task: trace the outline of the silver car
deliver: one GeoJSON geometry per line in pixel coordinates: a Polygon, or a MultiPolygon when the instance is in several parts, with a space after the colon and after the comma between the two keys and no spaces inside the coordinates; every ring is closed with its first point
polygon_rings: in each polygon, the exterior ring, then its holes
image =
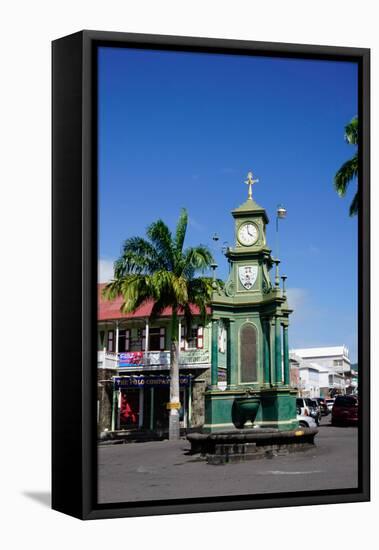
{"type": "Polygon", "coordinates": [[[299,414],[297,414],[297,418],[300,427],[317,428],[317,425],[314,419],[310,416],[306,416],[299,414]]]}

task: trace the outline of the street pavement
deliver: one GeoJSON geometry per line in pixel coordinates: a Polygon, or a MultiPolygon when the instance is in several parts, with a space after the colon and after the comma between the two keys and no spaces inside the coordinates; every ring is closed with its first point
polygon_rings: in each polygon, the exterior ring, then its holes
{"type": "Polygon", "coordinates": [[[209,465],[197,455],[189,455],[190,446],[187,440],[120,444],[116,445],[99,446],[98,459],[98,503],[136,502],[146,500],[205,497],[229,495],[241,495],[310,490],[326,490],[357,487],[358,479],[358,431],[356,427],[331,427],[330,416],[323,418],[317,435],[315,439],[316,445],[310,450],[233,464],[219,465],[209,465]]]}

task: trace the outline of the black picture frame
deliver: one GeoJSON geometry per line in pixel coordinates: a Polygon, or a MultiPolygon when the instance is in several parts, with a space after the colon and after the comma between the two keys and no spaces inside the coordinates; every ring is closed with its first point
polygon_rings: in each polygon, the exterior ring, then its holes
{"type": "Polygon", "coordinates": [[[52,45],[52,76],[53,113],[52,136],[53,223],[52,358],[52,506],[55,510],[83,519],[109,518],[166,514],[368,501],[370,497],[370,232],[370,50],[361,48],[293,44],[107,32],[85,30],[54,41],[52,45]],[[92,366],[96,364],[96,342],[97,266],[97,118],[96,114],[97,96],[96,47],[105,46],[125,47],[294,58],[354,61],[358,63],[359,101],[359,191],[360,209],[358,222],[359,230],[359,267],[358,288],[359,344],[358,361],[360,365],[359,484],[357,489],[319,491],[198,499],[100,505],[96,503],[96,373],[92,366]]]}

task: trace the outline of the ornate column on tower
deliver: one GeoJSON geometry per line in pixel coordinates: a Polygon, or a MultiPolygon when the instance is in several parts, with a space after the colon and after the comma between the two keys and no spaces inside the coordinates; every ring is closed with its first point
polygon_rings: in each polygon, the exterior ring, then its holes
{"type": "Polygon", "coordinates": [[[256,426],[276,428],[280,430],[290,430],[297,427],[295,399],[296,392],[289,387],[288,320],[292,311],[288,306],[285,290],[280,288],[279,259],[273,258],[266,240],[266,226],[269,221],[265,210],[254,201],[252,188],[258,181],[250,171],[245,182],[248,187],[248,198],[242,205],[232,211],[234,222],[235,244],[225,252],[230,265],[230,273],[223,290],[214,289],[212,304],[212,367],[211,384],[205,395],[205,422],[203,430],[211,432],[228,429],[256,426]],[[222,319],[227,331],[226,365],[227,369],[227,387],[223,391],[217,387],[217,347],[215,326],[222,319]],[[275,266],[274,285],[271,281],[270,271],[275,266]]]}

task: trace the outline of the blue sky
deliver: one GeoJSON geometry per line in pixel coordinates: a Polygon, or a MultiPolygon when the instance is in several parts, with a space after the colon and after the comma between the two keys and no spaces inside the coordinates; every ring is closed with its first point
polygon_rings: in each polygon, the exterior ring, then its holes
{"type": "MultiPolygon", "coordinates": [[[[348,217],[348,208],[356,188],[354,181],[345,199],[340,199],[332,187],[333,175],[342,163],[354,154],[354,148],[343,141],[344,126],[357,112],[357,64],[346,62],[321,61],[104,48],[99,49],[99,243],[100,279],[106,278],[124,240],[132,235],[144,235],[147,224],[161,217],[173,229],[181,208],[186,206],[190,218],[187,245],[203,243],[213,248],[212,234],[216,231],[220,235],[219,249],[224,241],[233,244],[233,220],[229,212],[247,199],[247,190],[244,181],[250,169],[260,181],[253,188],[254,199],[267,210],[270,221],[267,230],[269,244],[275,248],[275,211],[280,202],[289,211],[279,230],[281,273],[288,275],[290,305],[294,307],[290,336],[290,348],[347,344],[352,361],[357,357],[357,218],[348,217]]],[[[213,249],[219,265],[218,274],[223,279],[227,274],[227,264],[219,250],[213,249]]]]}

